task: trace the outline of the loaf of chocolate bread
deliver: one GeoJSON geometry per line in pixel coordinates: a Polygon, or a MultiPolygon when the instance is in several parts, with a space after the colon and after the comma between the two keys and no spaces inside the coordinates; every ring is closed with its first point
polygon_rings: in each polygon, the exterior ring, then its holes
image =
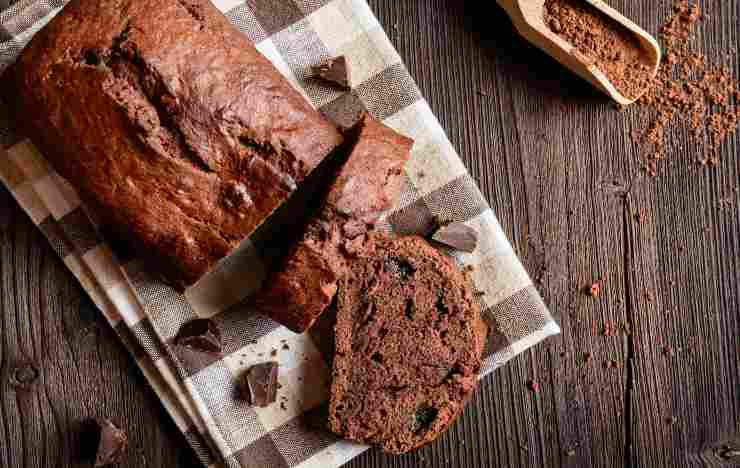
{"type": "Polygon", "coordinates": [[[355,138],[356,142],[347,159],[339,171],[318,214],[309,224],[303,236],[292,249],[278,271],[269,278],[256,301],[259,308],[278,322],[299,333],[308,329],[332,301],[336,291],[337,282],[350,259],[361,249],[366,233],[371,230],[380,213],[392,207],[401,192],[403,180],[403,168],[409,157],[413,141],[365,115],[349,133],[348,138],[355,138]]]}
{"type": "Polygon", "coordinates": [[[195,282],[250,234],[342,140],[340,133],[308,103],[225,17],[207,0],[73,0],[30,43],[16,64],[5,73],[2,92],[13,108],[21,129],[44,154],[56,170],[78,190],[83,200],[105,226],[146,253],[176,287],[181,289],[195,282]]]}
{"type": "Polygon", "coordinates": [[[379,234],[371,234],[359,255],[339,282],[337,297],[337,320],[335,328],[335,349],[329,418],[330,430],[347,439],[377,445],[393,454],[407,452],[437,438],[460,413],[477,385],[487,328],[481,317],[470,280],[450,260],[419,237],[392,238],[379,234]]]}

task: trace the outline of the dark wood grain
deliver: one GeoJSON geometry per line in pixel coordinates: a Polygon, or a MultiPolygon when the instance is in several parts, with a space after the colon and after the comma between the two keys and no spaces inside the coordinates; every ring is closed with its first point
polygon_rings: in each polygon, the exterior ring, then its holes
{"type": "Polygon", "coordinates": [[[108,417],[127,430],[131,446],[128,455],[129,467],[198,467],[191,450],[109,325],[80,288],[74,278],[6,190],[2,187],[0,194],[0,331],[2,338],[0,361],[0,467],[62,467],[91,466],[88,461],[80,460],[80,426],[87,417],[108,417]]]}
{"type": "MultiPolygon", "coordinates": [[[[515,247],[563,328],[563,334],[520,356],[485,380],[461,420],[437,443],[410,455],[393,458],[372,450],[347,465],[352,468],[409,467],[623,467],[740,466],[740,195],[740,138],[734,136],[722,147],[722,167],[708,171],[692,164],[695,149],[682,130],[674,131],[670,163],[658,179],[643,178],[639,171],[640,159],[628,136],[640,124],[638,111],[616,112],[610,102],[518,37],[501,9],[480,2],[452,0],[370,0],[371,5],[501,221],[515,247]],[[629,325],[633,333],[606,337],[600,334],[606,321],[629,325]],[[603,293],[595,300],[582,293],[582,288],[601,277],[603,293]],[[541,384],[538,395],[526,389],[530,379],[541,384]],[[618,362],[622,367],[605,368],[606,360],[618,362]],[[584,352],[593,355],[589,363],[583,364],[584,352]],[[663,352],[667,345],[675,351],[673,357],[663,352]]],[[[132,429],[133,455],[125,466],[197,466],[189,449],[122,347],[40,235],[4,190],[0,192],[0,332],[2,336],[0,398],[0,467],[86,466],[71,462],[77,441],[75,429],[81,417],[105,415],[132,429]],[[13,381],[17,367],[31,364],[40,376],[25,389],[13,381]]],[[[724,55],[740,45],[740,0],[701,1],[711,18],[702,25],[699,46],[712,60],[725,62],[740,77],[737,54],[724,55]]],[[[610,0],[611,4],[655,34],[669,12],[669,3],[650,0],[610,0]]]]}

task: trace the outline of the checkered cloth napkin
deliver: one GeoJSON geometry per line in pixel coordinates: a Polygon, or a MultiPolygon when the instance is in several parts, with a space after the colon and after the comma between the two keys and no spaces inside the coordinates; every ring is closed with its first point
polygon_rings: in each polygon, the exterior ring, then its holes
{"type": "MultiPolygon", "coordinates": [[[[0,177],[121,337],[162,402],[206,466],[331,468],[340,466],[368,448],[337,439],[318,424],[327,406],[331,351],[321,330],[298,336],[251,309],[246,298],[257,289],[265,275],[271,246],[257,235],[248,240],[213,273],[181,295],[148,273],[140,260],[104,239],[72,187],[57,175],[30,142],[13,136],[6,109],[0,109],[0,177]],[[250,365],[277,359],[281,365],[279,402],[267,408],[254,408],[238,397],[234,382],[250,365]],[[170,345],[180,326],[195,317],[212,317],[223,329],[224,355],[219,360],[170,345]]],[[[480,233],[478,247],[473,254],[450,253],[461,267],[470,264],[486,320],[492,325],[483,374],[489,373],[505,362],[559,330],[512,249],[492,211],[471,178],[365,0],[217,0],[216,5],[318,109],[342,125],[364,110],[416,141],[406,172],[406,187],[399,203],[385,218],[385,226],[399,233],[423,233],[435,219],[468,223],[480,233]],[[343,54],[351,61],[355,86],[351,92],[333,91],[307,79],[309,68],[327,57],[343,54]]],[[[63,7],[66,0],[22,0],[0,13],[0,68],[13,61],[27,41],[63,7]]]]}

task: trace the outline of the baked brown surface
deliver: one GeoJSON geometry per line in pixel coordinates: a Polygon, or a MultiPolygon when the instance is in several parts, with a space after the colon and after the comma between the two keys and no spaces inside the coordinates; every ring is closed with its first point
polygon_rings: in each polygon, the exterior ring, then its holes
{"type": "Polygon", "coordinates": [[[294,246],[279,270],[266,281],[264,289],[256,298],[260,309],[298,334],[308,329],[331,302],[336,292],[337,283],[348,262],[361,247],[366,233],[371,230],[379,214],[392,207],[401,192],[403,180],[403,168],[409,157],[414,142],[366,115],[350,132],[356,143],[347,160],[339,171],[316,218],[311,221],[299,242],[294,246]]]}
{"type": "Polygon", "coordinates": [[[446,257],[419,237],[391,238],[381,234],[371,234],[358,260],[352,263],[346,275],[340,280],[337,295],[337,322],[335,328],[335,352],[328,424],[333,432],[347,439],[377,445],[391,453],[405,453],[435,439],[458,417],[477,384],[487,327],[481,318],[470,280],[446,257]]]}
{"type": "Polygon", "coordinates": [[[36,36],[4,78],[5,97],[15,108],[19,123],[60,174],[71,182],[101,221],[155,259],[170,281],[179,288],[192,284],[256,228],[343,139],[336,129],[314,109],[208,0],[74,0],[36,36]]]}

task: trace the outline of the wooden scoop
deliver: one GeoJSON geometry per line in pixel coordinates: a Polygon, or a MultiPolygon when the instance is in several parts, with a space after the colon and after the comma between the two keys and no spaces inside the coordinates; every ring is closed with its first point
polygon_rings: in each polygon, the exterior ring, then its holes
{"type": "MultiPolygon", "coordinates": [[[[545,0],[498,0],[498,2],[507,12],[518,31],[522,36],[578,75],[605,93],[621,105],[628,105],[636,101],[638,97],[628,98],[618,91],[604,73],[594,63],[590,64],[581,59],[574,46],[552,31],[544,22],[544,12],[545,0]]],[[[588,3],[635,35],[643,49],[647,52],[652,76],[657,73],[661,57],[661,50],[656,40],[649,34],[623,15],[600,0],[581,0],[588,3]]]]}

